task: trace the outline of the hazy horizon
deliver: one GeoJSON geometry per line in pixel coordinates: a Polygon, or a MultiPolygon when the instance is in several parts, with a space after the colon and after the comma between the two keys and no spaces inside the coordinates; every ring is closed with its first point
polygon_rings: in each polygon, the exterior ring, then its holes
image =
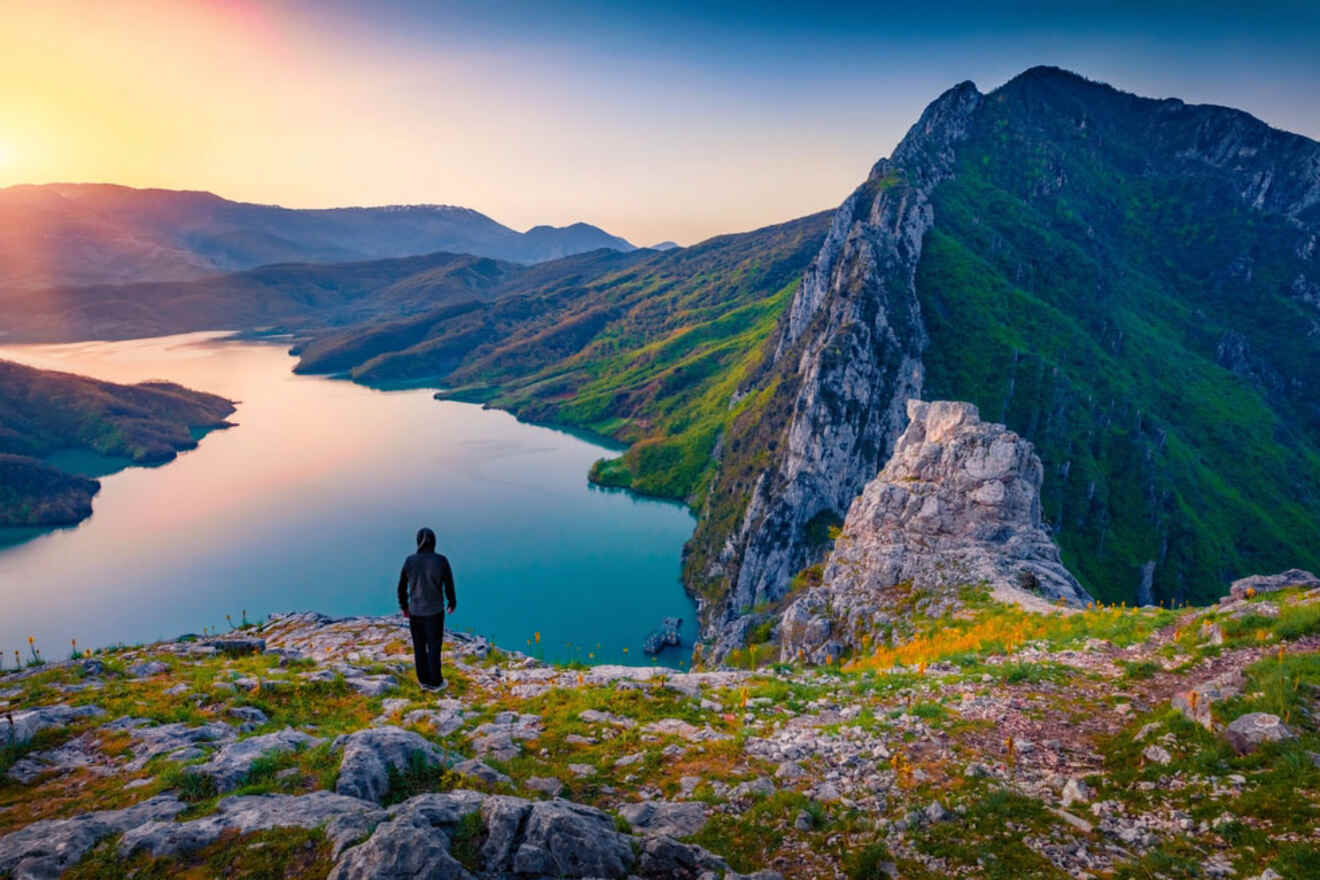
{"type": "Polygon", "coordinates": [[[299,208],[441,203],[471,208],[516,229],[585,222],[644,246],[671,239],[685,245],[720,234],[749,230],[832,208],[892,149],[928,102],[954,83],[971,79],[984,93],[1039,63],[1058,66],[1137,94],[1238,107],[1278,128],[1320,138],[1314,83],[1320,75],[1320,7],[1280,2],[1267,14],[1249,4],[1097,4],[1060,11],[1045,3],[953,4],[929,13],[887,4],[762,7],[748,3],[642,4],[623,10],[604,3],[308,3],[54,0],[12,6],[9,50],[0,67],[0,185],[82,182],[212,192],[226,199],[299,208]]]}

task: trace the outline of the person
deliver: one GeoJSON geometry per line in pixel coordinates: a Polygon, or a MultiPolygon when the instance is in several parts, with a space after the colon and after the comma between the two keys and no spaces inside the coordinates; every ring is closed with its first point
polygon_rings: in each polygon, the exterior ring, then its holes
{"type": "Polygon", "coordinates": [[[436,534],[429,528],[421,528],[416,535],[417,551],[406,559],[401,572],[397,590],[398,601],[403,614],[409,621],[413,644],[417,677],[424,690],[439,690],[446,687],[442,669],[442,648],[446,608],[451,615],[457,607],[452,569],[446,557],[435,552],[436,534]]]}

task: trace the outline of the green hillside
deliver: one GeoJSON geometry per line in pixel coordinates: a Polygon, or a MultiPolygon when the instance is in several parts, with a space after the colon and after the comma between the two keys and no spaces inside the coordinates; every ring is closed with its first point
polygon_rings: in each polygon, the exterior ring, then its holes
{"type": "Polygon", "coordinates": [[[1317,344],[1302,328],[1314,326],[1315,312],[1291,294],[1291,286],[1308,268],[1297,252],[1298,231],[1288,218],[1252,208],[1220,170],[1165,149],[1195,124],[1213,144],[1214,128],[1241,121],[1169,115],[1164,106],[1059,72],[1042,71],[1020,77],[984,100],[952,180],[935,192],[935,223],[919,266],[918,289],[931,341],[926,357],[928,397],[972,400],[986,418],[1004,422],[1034,442],[1046,466],[1043,515],[1055,528],[1067,562],[1099,599],[1133,601],[1142,563],[1153,562],[1154,600],[1206,600],[1229,580],[1250,572],[1320,564],[1315,524],[1320,520],[1320,394],[1314,383],[1317,344]]]}
{"type": "Polygon", "coordinates": [[[454,306],[409,319],[354,328],[322,338],[303,348],[299,372],[343,371],[368,384],[433,383],[446,387],[443,394],[508,409],[523,419],[571,426],[631,444],[621,459],[598,464],[592,476],[599,483],[697,503],[714,467],[716,438],[741,408],[730,402],[790,297],[805,266],[819,249],[830,215],[823,213],[748,233],[718,237],[686,249],[624,254],[603,251],[533,267],[502,288],[498,301],[454,306]]]}

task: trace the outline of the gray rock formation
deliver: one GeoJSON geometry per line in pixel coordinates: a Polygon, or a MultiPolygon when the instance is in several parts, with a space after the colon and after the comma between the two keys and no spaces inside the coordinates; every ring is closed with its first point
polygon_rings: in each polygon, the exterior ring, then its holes
{"type": "Polygon", "coordinates": [[[171,796],[159,796],[125,809],[87,813],[71,819],[38,821],[0,838],[0,876],[11,877],[15,880],[54,880],[105,838],[142,826],[171,819],[186,808],[186,804],[171,796]]]}
{"type": "Polygon", "coordinates": [[[903,582],[925,590],[941,590],[971,584],[985,584],[997,590],[1032,593],[1078,605],[1090,598],[1060,561],[1059,550],[1041,524],[1039,492],[1043,476],[1041,464],[1030,443],[999,424],[982,422],[974,405],[958,402],[911,401],[906,404],[909,423],[884,468],[854,502],[826,565],[822,583],[787,608],[780,629],[783,655],[791,659],[801,653],[817,661],[860,646],[862,637],[876,631],[879,600],[885,591],[903,582]]]}
{"type": "Polygon", "coordinates": [[[1297,569],[1292,569],[1273,575],[1253,575],[1233,581],[1230,586],[1229,597],[1233,599],[1245,598],[1249,589],[1255,594],[1273,592],[1291,587],[1313,588],[1320,587],[1320,578],[1308,571],[1297,569]]]}
{"type": "Polygon", "coordinates": [[[808,525],[822,517],[837,521],[887,457],[905,423],[904,403],[921,394],[924,378],[921,356],[927,342],[914,280],[924,237],[934,221],[929,194],[953,173],[953,145],[966,137],[968,120],[982,98],[973,84],[967,81],[946,92],[929,106],[889,159],[877,163],[866,182],[839,207],[821,251],[809,267],[783,321],[777,345],[776,366],[797,389],[778,462],[760,474],[741,522],[716,562],[731,584],[723,607],[705,610],[705,633],[717,658],[741,644],[747,627],[745,612],[759,602],[778,599],[786,592],[793,575],[812,560],[813,546],[808,525]]]}
{"type": "Polygon", "coordinates": [[[1255,712],[1240,716],[1227,725],[1223,732],[1223,736],[1240,755],[1254,751],[1266,742],[1279,742],[1292,739],[1296,736],[1277,716],[1269,713],[1255,712]]]}
{"type": "Polygon", "coordinates": [[[620,807],[619,813],[634,829],[647,836],[663,835],[676,838],[687,837],[700,831],[708,823],[702,803],[696,802],[642,801],[620,807]]]}
{"type": "Polygon", "coordinates": [[[153,758],[166,754],[175,760],[190,760],[204,756],[205,749],[233,742],[236,738],[236,733],[230,725],[222,722],[209,722],[191,727],[183,722],[152,726],[149,719],[125,717],[105,725],[106,730],[127,731],[134,742],[132,746],[133,758],[124,768],[131,772],[141,771],[153,758]]]}
{"type": "Polygon", "coordinates": [[[166,816],[118,829],[124,833],[118,844],[119,855],[126,857],[144,851],[155,857],[175,856],[195,851],[211,844],[227,833],[243,834],[283,827],[323,828],[332,845],[332,853],[336,858],[350,844],[360,839],[385,817],[385,813],[373,803],[324,791],[318,791],[305,795],[257,795],[222,799],[213,814],[186,822],[169,821],[183,806],[166,816]]]}
{"type": "Polygon", "coordinates": [[[67,726],[77,720],[102,715],[105,711],[95,706],[72,707],[62,704],[6,714],[0,721],[0,745],[12,745],[26,743],[39,731],[67,726]]]}
{"type": "Polygon", "coordinates": [[[392,725],[362,730],[339,736],[332,742],[331,751],[344,751],[335,791],[340,794],[380,803],[389,791],[389,772],[391,768],[398,773],[406,772],[419,762],[427,767],[450,763],[444,753],[432,743],[416,733],[392,725]]]}
{"type": "Polygon", "coordinates": [[[188,772],[209,777],[214,780],[217,792],[223,793],[234,790],[243,783],[255,762],[261,758],[300,750],[321,743],[321,739],[287,727],[282,730],[242,740],[223,746],[205,763],[188,768],[188,772]]]}

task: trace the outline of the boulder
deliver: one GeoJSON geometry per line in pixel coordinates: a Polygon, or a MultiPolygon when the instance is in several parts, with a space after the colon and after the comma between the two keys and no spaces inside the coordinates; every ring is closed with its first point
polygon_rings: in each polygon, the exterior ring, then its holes
{"type": "Polygon", "coordinates": [[[156,676],[168,673],[171,668],[166,664],[159,661],[143,661],[127,667],[127,671],[131,676],[143,678],[156,676]]]}
{"type": "Polygon", "coordinates": [[[124,769],[129,772],[141,771],[154,757],[166,755],[176,760],[187,760],[204,755],[204,748],[222,745],[233,741],[237,734],[230,725],[222,722],[211,722],[191,727],[183,722],[161,725],[152,725],[148,719],[127,717],[119,719],[106,725],[104,729],[115,731],[127,731],[134,742],[132,746],[133,759],[126,764],[124,769]]]}
{"type": "Polygon", "coordinates": [[[1187,691],[1176,693],[1171,699],[1171,706],[1189,719],[1199,723],[1207,729],[1213,729],[1212,705],[1235,696],[1242,692],[1243,682],[1241,670],[1232,670],[1197,685],[1187,691]]]}
{"type": "Polygon", "coordinates": [[[246,779],[254,763],[261,758],[300,750],[321,743],[321,739],[287,727],[282,730],[233,742],[222,747],[205,763],[188,768],[188,772],[214,779],[217,792],[224,793],[239,787],[246,779]]]}
{"type": "Polygon", "coordinates": [[[1254,595],[1273,592],[1291,587],[1313,588],[1320,587],[1320,578],[1308,571],[1297,569],[1292,569],[1273,575],[1252,575],[1233,581],[1230,586],[1229,595],[1235,599],[1246,598],[1249,590],[1254,595]]]}
{"type": "Polygon", "coordinates": [[[266,649],[266,641],[260,638],[252,637],[231,636],[204,641],[203,645],[232,656],[239,656],[256,653],[263,653],[266,649]]]}
{"type": "Polygon", "coordinates": [[[678,617],[665,617],[660,628],[647,635],[643,643],[643,649],[646,654],[654,656],[658,654],[667,647],[677,647],[682,643],[680,634],[682,623],[682,619],[678,617]]]}
{"type": "Polygon", "coordinates": [[[622,878],[627,876],[635,860],[631,839],[615,830],[613,819],[599,809],[565,801],[556,800],[532,803],[527,815],[523,833],[512,854],[511,868],[515,874],[572,878],[622,878]]]}
{"type": "Polygon", "coordinates": [[[1240,755],[1254,751],[1261,745],[1268,742],[1280,742],[1295,738],[1295,734],[1275,715],[1261,712],[1243,714],[1224,727],[1223,736],[1240,755]]]}
{"type": "Polygon", "coordinates": [[[1091,599],[1061,562],[1059,551],[1042,522],[1040,494],[1044,468],[1031,443],[999,424],[983,422],[974,404],[960,402],[911,400],[906,404],[909,423],[882,470],[853,502],[825,566],[822,585],[811,589],[786,609],[780,629],[781,658],[789,662],[801,655],[815,662],[828,662],[842,648],[858,650],[879,625],[884,593],[902,582],[921,590],[939,592],[971,583],[986,583],[998,596],[1030,606],[1046,606],[1055,599],[1076,607],[1091,599]]]}
{"type": "Polygon", "coordinates": [[[688,837],[699,832],[707,822],[703,805],[697,802],[645,801],[623,805],[618,813],[636,830],[647,836],[661,835],[674,838],[688,837]]]}
{"type": "Polygon", "coordinates": [[[337,737],[331,745],[332,751],[343,751],[338,780],[335,791],[340,794],[380,803],[389,791],[389,772],[391,768],[398,773],[407,772],[419,762],[425,766],[440,766],[450,763],[444,753],[432,743],[418,734],[395,726],[385,726],[361,730],[337,737]]]}
{"type": "Polygon", "coordinates": [[[1172,761],[1172,755],[1164,748],[1158,745],[1153,744],[1146,747],[1142,753],[1142,757],[1148,762],[1160,765],[1169,765],[1172,761]]]}
{"type": "Polygon", "coordinates": [[[35,734],[43,730],[65,727],[77,720],[105,715],[104,710],[95,706],[73,707],[63,704],[9,713],[0,718],[0,745],[15,745],[25,743],[31,740],[35,734]]]}
{"type": "Polygon", "coordinates": [[[121,857],[128,858],[139,852],[146,852],[155,857],[169,857],[196,851],[231,833],[244,834],[284,827],[323,828],[332,845],[332,854],[337,857],[348,846],[368,833],[386,814],[373,803],[324,791],[317,791],[304,795],[258,795],[226,798],[220,801],[214,814],[186,822],[156,820],[144,822],[125,829],[117,847],[121,857]]]}
{"type": "Polygon", "coordinates": [[[187,805],[172,796],[162,795],[125,809],[87,813],[71,819],[38,821],[0,838],[0,876],[12,877],[16,880],[54,880],[105,838],[148,824],[170,820],[184,810],[187,805]]]}
{"type": "Polygon", "coordinates": [[[491,767],[478,759],[468,759],[454,764],[451,769],[457,774],[474,778],[490,786],[501,784],[510,784],[512,781],[510,777],[491,767]]]}

